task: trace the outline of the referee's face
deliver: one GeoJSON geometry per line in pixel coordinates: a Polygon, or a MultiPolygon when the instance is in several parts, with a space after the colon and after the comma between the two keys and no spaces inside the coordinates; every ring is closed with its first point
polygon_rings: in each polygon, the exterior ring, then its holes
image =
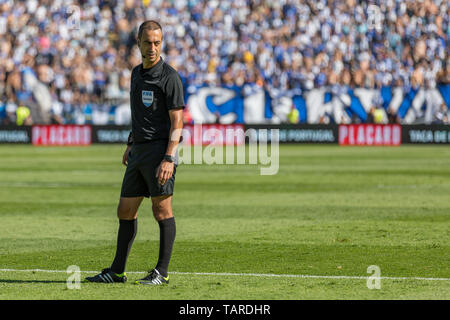
{"type": "Polygon", "coordinates": [[[139,40],[138,45],[139,49],[140,49],[143,60],[143,64],[144,68],[149,68],[156,64],[160,59],[160,55],[162,44],[162,33],[161,29],[154,30],[150,30],[146,29],[148,30],[143,30],[141,37],[139,40]]]}

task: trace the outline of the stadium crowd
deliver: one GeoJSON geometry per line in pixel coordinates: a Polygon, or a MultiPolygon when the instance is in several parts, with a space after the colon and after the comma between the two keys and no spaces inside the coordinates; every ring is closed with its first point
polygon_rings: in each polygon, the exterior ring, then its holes
{"type": "MultiPolygon", "coordinates": [[[[116,117],[127,105],[131,69],[140,63],[140,55],[136,42],[136,29],[143,20],[152,19],[160,21],[164,29],[163,57],[181,73],[184,84],[237,85],[252,83],[280,92],[293,89],[307,90],[324,86],[346,86],[376,88],[386,85],[434,88],[439,82],[450,83],[449,37],[450,33],[450,6],[447,0],[380,0],[368,1],[346,0],[210,0],[178,0],[174,1],[152,0],[81,0],[77,1],[49,0],[0,0],[0,121],[4,124],[11,123],[24,124],[36,122],[71,123],[89,122],[98,110],[108,117],[113,113],[103,112],[114,107],[116,117]],[[39,84],[49,88],[49,96],[42,94],[39,84]],[[44,102],[39,108],[35,108],[36,96],[44,102]],[[47,108],[49,112],[32,112],[47,108]]],[[[435,122],[449,122],[445,104],[435,122]]],[[[130,119],[118,117],[115,122],[126,122],[130,119]]]]}

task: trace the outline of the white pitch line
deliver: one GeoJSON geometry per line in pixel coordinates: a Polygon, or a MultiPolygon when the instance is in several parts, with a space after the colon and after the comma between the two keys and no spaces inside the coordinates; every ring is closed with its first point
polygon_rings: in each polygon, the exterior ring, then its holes
{"type": "Polygon", "coordinates": [[[244,273],[204,273],[182,272],[168,272],[174,274],[199,275],[229,276],[242,276],[265,277],[271,277],[294,278],[305,278],[328,279],[362,279],[367,280],[368,278],[375,279],[375,278],[393,280],[414,280],[437,281],[450,281],[450,278],[437,278],[415,277],[384,277],[354,276],[337,276],[315,275],[306,275],[284,274],[266,274],[244,273]]]}
{"type": "MultiPolygon", "coordinates": [[[[362,276],[337,276],[315,275],[286,274],[269,274],[247,273],[212,273],[190,272],[169,272],[169,274],[188,275],[211,276],[240,276],[263,277],[293,278],[302,278],[325,279],[347,279],[366,280],[370,278],[374,279],[376,277],[362,276]]],[[[397,280],[412,280],[435,281],[450,281],[450,278],[438,278],[416,277],[386,277],[382,276],[375,279],[397,280]]],[[[34,272],[57,273],[67,273],[67,270],[56,270],[34,269],[0,269],[0,272],[34,272]]],[[[148,272],[131,271],[127,271],[128,274],[145,274],[148,272]]],[[[97,273],[100,271],[79,271],[85,273],[97,273]]]]}

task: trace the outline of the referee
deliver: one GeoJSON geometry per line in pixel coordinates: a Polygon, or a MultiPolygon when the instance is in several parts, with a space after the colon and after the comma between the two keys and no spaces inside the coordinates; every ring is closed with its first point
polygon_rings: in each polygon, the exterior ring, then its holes
{"type": "Polygon", "coordinates": [[[172,200],[177,162],[176,153],[177,147],[180,140],[183,123],[184,96],[181,80],[177,72],[160,57],[163,38],[162,27],[157,21],[149,20],[141,24],[139,28],[137,43],[142,56],[142,63],[133,69],[131,77],[131,87],[130,96],[132,120],[132,129],[128,141],[128,145],[123,157],[122,163],[127,166],[122,184],[120,200],[117,211],[119,222],[116,253],[113,261],[110,267],[103,269],[101,273],[85,279],[91,282],[127,282],[125,270],[127,258],[137,231],[137,215],[138,209],[144,197],[151,197],[153,214],[160,227],[160,240],[159,257],[156,267],[143,279],[136,281],[137,284],[159,285],[169,283],[168,268],[176,231],[175,222],[172,211],[172,200]]]}

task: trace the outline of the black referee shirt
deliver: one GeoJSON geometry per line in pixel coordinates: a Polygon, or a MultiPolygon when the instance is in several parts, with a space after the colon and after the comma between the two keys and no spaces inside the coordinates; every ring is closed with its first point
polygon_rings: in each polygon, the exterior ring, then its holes
{"type": "Polygon", "coordinates": [[[133,142],[137,144],[155,140],[169,139],[170,125],[169,110],[180,108],[184,108],[184,97],[182,83],[180,78],[176,70],[166,63],[161,59],[157,64],[148,69],[144,69],[142,63],[133,69],[131,77],[131,89],[130,93],[131,111],[133,142]]]}

